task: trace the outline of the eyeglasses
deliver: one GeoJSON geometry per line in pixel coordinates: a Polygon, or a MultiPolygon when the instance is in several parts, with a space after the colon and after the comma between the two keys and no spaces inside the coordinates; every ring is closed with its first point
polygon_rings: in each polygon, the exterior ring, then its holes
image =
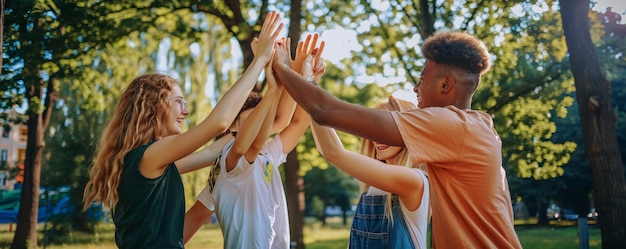
{"type": "Polygon", "coordinates": [[[183,110],[187,108],[187,103],[184,99],[180,98],[181,99],[176,99],[175,102],[177,102],[179,105],[182,111],[183,110]]]}

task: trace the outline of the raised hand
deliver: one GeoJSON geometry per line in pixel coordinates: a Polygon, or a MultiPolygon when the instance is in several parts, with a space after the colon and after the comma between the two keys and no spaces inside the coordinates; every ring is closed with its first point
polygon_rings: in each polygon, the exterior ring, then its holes
{"type": "MultiPolygon", "coordinates": [[[[324,50],[325,45],[325,41],[322,40],[319,47],[318,47],[316,52],[314,54],[316,63],[315,66],[316,67],[321,66],[319,63],[320,63],[320,60],[323,64],[323,58],[322,60],[321,56],[324,50]]],[[[325,69],[325,63],[324,66],[324,71],[325,69]]],[[[314,67],[314,72],[315,70],[315,68],[314,67]]],[[[313,44],[315,44],[314,42],[313,44]]]]}
{"type": "Polygon", "coordinates": [[[301,73],[303,76],[312,75],[314,74],[313,66],[314,62],[315,64],[314,57],[312,54],[308,54],[302,62],[301,73]]]}
{"type": "MultiPolygon", "coordinates": [[[[273,57],[272,57],[269,62],[265,67],[265,74],[266,74],[268,90],[272,89],[281,90],[282,90],[282,84],[278,81],[274,75],[274,73],[272,67],[273,61],[277,58],[273,57]]],[[[275,44],[275,51],[284,50],[280,48],[281,44],[280,42],[275,44]]]]}
{"type": "Polygon", "coordinates": [[[315,60],[316,64],[313,68],[313,72],[312,74],[315,81],[319,81],[324,73],[325,73],[326,65],[323,58],[318,55],[322,53],[319,53],[315,55],[315,60]]]}
{"type": "Polygon", "coordinates": [[[319,57],[323,51],[325,43],[323,40],[320,45],[320,46],[316,48],[317,41],[320,36],[316,33],[314,34],[310,34],[306,36],[305,41],[300,41],[296,49],[296,54],[294,59],[291,63],[291,69],[303,75],[301,69],[302,71],[302,65],[307,55],[312,54],[313,51],[317,49],[319,52],[318,56],[316,56],[315,60],[319,59],[319,57]]]}
{"type": "Polygon", "coordinates": [[[258,47],[258,43],[259,41],[257,37],[255,37],[251,42],[251,44],[250,44],[253,55],[257,56],[256,55],[256,51],[258,47]]]}
{"type": "Polygon", "coordinates": [[[283,23],[279,23],[280,18],[280,14],[274,11],[268,13],[265,20],[260,32],[258,39],[254,39],[251,44],[252,50],[255,55],[255,59],[261,60],[263,62],[269,62],[272,56],[272,52],[276,41],[284,25],[283,23]]]}
{"type": "Polygon", "coordinates": [[[291,65],[290,64],[290,54],[289,50],[288,45],[282,42],[278,42],[276,48],[275,53],[273,59],[273,63],[274,65],[279,64],[283,64],[287,66],[291,65]]]}

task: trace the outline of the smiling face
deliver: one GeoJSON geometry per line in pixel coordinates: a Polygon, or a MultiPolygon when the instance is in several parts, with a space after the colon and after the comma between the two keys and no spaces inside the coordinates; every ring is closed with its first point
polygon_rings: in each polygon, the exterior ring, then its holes
{"type": "Polygon", "coordinates": [[[172,88],[169,101],[170,101],[170,108],[168,112],[167,119],[165,122],[165,129],[168,135],[173,135],[182,133],[182,123],[185,118],[185,116],[189,114],[189,110],[187,108],[186,102],[183,98],[182,92],[180,88],[177,84],[173,84],[172,88]]]}
{"type": "Polygon", "coordinates": [[[417,96],[418,102],[418,107],[421,108],[436,106],[439,101],[437,98],[441,93],[441,89],[439,86],[439,82],[440,78],[438,76],[437,69],[438,65],[434,62],[428,61],[425,65],[420,77],[418,84],[413,89],[417,96]]]}
{"type": "Polygon", "coordinates": [[[375,146],[376,155],[376,159],[383,161],[386,161],[390,159],[395,157],[402,149],[402,147],[392,146],[375,142],[373,142],[374,148],[375,146]]]}

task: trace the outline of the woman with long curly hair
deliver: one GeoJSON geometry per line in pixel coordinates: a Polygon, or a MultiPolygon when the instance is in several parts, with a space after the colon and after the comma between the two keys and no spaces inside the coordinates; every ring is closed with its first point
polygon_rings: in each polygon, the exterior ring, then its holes
{"type": "Polygon", "coordinates": [[[177,81],[171,77],[161,74],[145,74],[134,79],[123,93],[112,118],[101,138],[97,153],[84,194],[84,210],[94,203],[101,203],[104,209],[110,211],[115,225],[115,238],[118,248],[184,248],[183,237],[183,229],[185,210],[184,191],[179,169],[197,166],[198,160],[180,160],[189,155],[227,129],[237,115],[237,111],[242,105],[255,85],[260,74],[271,58],[278,35],[283,26],[279,21],[280,15],[271,11],[267,16],[256,44],[256,57],[240,78],[226,93],[208,117],[195,127],[183,133],[180,126],[189,111],[177,81]]]}

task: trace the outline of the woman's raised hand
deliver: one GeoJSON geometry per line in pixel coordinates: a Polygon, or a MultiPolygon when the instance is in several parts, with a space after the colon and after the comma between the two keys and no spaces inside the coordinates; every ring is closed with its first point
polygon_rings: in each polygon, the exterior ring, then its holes
{"type": "Polygon", "coordinates": [[[261,60],[265,62],[269,62],[272,56],[272,52],[275,44],[282,29],[284,24],[279,22],[280,20],[280,14],[274,11],[268,13],[264,22],[261,29],[258,39],[253,39],[251,46],[256,59],[261,60]]]}
{"type": "Polygon", "coordinates": [[[273,60],[273,65],[282,64],[289,66],[290,64],[290,53],[288,50],[288,45],[287,45],[282,42],[278,42],[276,48],[273,60]]]}
{"type": "MultiPolygon", "coordinates": [[[[291,62],[291,69],[303,75],[302,68],[303,61],[306,59],[307,55],[312,54],[314,50],[318,50],[320,55],[324,48],[325,43],[326,42],[322,41],[319,47],[316,47],[319,36],[316,32],[315,34],[308,34],[304,41],[300,41],[297,46],[296,51],[295,59],[291,62]]],[[[315,60],[319,59],[319,55],[314,58],[315,60]]]]}
{"type": "Polygon", "coordinates": [[[315,65],[312,70],[313,71],[312,73],[313,77],[316,82],[320,80],[322,76],[325,72],[326,67],[326,63],[325,63],[323,58],[318,55],[322,52],[315,54],[314,53],[315,59],[315,65]]]}
{"type": "MultiPolygon", "coordinates": [[[[274,75],[274,73],[272,67],[273,61],[277,59],[276,57],[272,57],[269,62],[265,67],[265,75],[266,73],[268,91],[271,90],[282,90],[282,84],[278,81],[274,75]]],[[[284,50],[283,46],[281,42],[277,42],[275,45],[275,53],[278,53],[278,51],[282,51],[284,50]]]]}
{"type": "Polygon", "coordinates": [[[310,54],[306,56],[302,63],[301,74],[301,75],[306,76],[312,76],[314,72],[313,69],[313,64],[315,63],[314,58],[315,57],[311,54],[310,54]]]}

